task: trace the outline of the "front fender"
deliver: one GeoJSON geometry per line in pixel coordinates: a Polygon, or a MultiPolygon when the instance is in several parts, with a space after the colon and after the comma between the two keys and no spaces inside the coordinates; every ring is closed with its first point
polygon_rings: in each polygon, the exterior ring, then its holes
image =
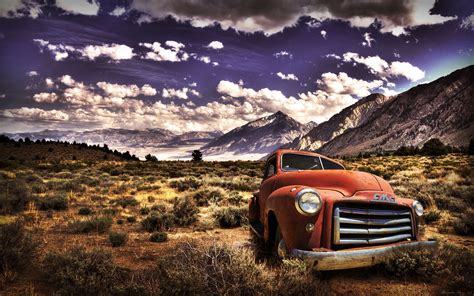
{"type": "Polygon", "coordinates": [[[308,244],[311,237],[311,232],[306,231],[305,227],[308,223],[312,223],[316,224],[318,217],[321,212],[313,216],[304,216],[298,212],[295,206],[295,201],[296,195],[300,190],[312,187],[302,186],[284,186],[272,192],[267,199],[265,210],[265,225],[264,238],[268,243],[271,239],[271,235],[270,215],[274,215],[280,228],[283,239],[284,238],[288,251],[296,248],[305,250],[309,248],[308,244]]]}

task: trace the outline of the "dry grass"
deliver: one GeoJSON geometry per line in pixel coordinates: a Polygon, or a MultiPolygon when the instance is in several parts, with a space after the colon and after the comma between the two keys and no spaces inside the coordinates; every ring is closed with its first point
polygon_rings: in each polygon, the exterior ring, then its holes
{"type": "MultiPolygon", "coordinates": [[[[327,293],[325,281],[311,275],[297,262],[289,261],[275,269],[275,266],[259,265],[249,261],[247,249],[234,251],[225,246],[249,246],[249,237],[246,231],[246,204],[253,191],[257,190],[261,180],[262,162],[129,162],[103,161],[97,162],[65,161],[59,162],[38,161],[31,163],[0,162],[0,184],[15,184],[19,199],[9,196],[0,207],[6,215],[0,216],[0,224],[9,223],[16,217],[23,217],[28,231],[42,239],[45,243],[41,250],[40,259],[48,253],[65,256],[64,260],[78,264],[71,256],[88,257],[86,253],[98,248],[105,251],[108,255],[89,255],[96,260],[112,260],[112,265],[105,265],[113,270],[126,268],[125,276],[132,276],[138,281],[129,287],[117,286],[113,292],[127,293],[131,291],[146,295],[151,287],[166,291],[156,282],[139,271],[144,270],[159,271],[157,259],[183,249],[183,240],[194,238],[196,243],[205,245],[210,239],[222,242],[227,262],[236,262],[263,274],[258,283],[248,281],[236,283],[237,278],[229,279],[229,286],[206,282],[198,288],[200,293],[234,293],[233,285],[249,285],[243,291],[278,294],[286,293],[298,295],[301,291],[290,290],[308,284],[315,291],[327,293]],[[84,251],[66,254],[76,246],[82,246],[84,251]],[[309,278],[320,286],[311,286],[309,278]],[[284,285],[292,281],[294,288],[284,285]],[[240,262],[237,256],[243,256],[245,261],[240,262]],[[267,285],[279,287],[278,292],[267,285]],[[294,282],[299,275],[300,281],[294,282]]],[[[399,196],[419,199],[426,207],[425,223],[430,235],[435,234],[442,240],[451,240],[459,244],[467,244],[472,250],[472,210],[474,190],[472,166],[474,158],[457,154],[452,154],[441,157],[378,157],[342,160],[347,168],[371,171],[387,178],[399,196]]],[[[53,284],[43,292],[40,288],[40,294],[75,291],[72,287],[53,284]]],[[[36,293],[44,278],[38,274],[38,279],[32,281],[32,288],[36,293]]],[[[198,257],[217,250],[193,250],[198,257]]],[[[217,267],[216,271],[233,271],[229,265],[217,267]]],[[[72,271],[63,269],[68,277],[72,271]]],[[[181,278],[185,282],[192,279],[181,278]]]]}

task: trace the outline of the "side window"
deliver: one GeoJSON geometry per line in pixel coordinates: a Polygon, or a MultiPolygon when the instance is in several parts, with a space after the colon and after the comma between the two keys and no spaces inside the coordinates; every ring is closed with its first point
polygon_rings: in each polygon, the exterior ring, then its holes
{"type": "Polygon", "coordinates": [[[265,169],[264,178],[266,178],[270,177],[276,173],[276,157],[271,157],[267,162],[265,169]]]}
{"type": "Polygon", "coordinates": [[[331,161],[322,157],[321,156],[322,165],[323,163],[324,170],[344,170],[344,167],[340,165],[337,163],[331,161]]]}

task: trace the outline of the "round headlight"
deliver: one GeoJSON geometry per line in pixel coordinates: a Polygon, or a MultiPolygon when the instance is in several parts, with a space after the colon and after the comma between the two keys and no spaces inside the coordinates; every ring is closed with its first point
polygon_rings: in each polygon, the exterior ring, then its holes
{"type": "Polygon", "coordinates": [[[421,203],[417,201],[414,201],[413,203],[413,207],[417,216],[421,217],[423,215],[424,209],[421,203]]]}
{"type": "Polygon", "coordinates": [[[295,203],[296,208],[300,214],[307,215],[307,216],[316,214],[321,208],[322,203],[319,194],[315,190],[309,189],[303,189],[297,193],[295,203]]]}

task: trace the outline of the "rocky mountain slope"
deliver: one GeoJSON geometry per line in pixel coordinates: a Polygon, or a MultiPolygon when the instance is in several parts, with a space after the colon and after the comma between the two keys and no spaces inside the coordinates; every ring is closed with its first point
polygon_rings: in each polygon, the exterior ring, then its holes
{"type": "Polygon", "coordinates": [[[234,129],[202,147],[203,153],[209,155],[230,152],[237,154],[262,153],[268,153],[273,151],[283,145],[291,142],[296,138],[306,133],[315,126],[315,122],[311,122],[306,125],[298,122],[284,113],[279,111],[269,116],[264,117],[234,129]]]}
{"type": "Polygon", "coordinates": [[[327,121],[318,125],[312,129],[306,134],[297,138],[292,142],[282,147],[285,148],[300,150],[315,150],[319,148],[324,144],[337,136],[342,134],[348,129],[356,127],[365,123],[376,110],[391,98],[380,94],[372,94],[362,99],[333,116],[327,121]]]}
{"type": "Polygon", "coordinates": [[[62,141],[93,144],[106,144],[110,147],[156,147],[189,145],[199,143],[203,145],[209,142],[223,133],[219,132],[193,132],[185,133],[181,135],[177,135],[167,130],[163,129],[132,130],[126,129],[100,129],[89,131],[69,131],[45,130],[40,132],[9,134],[4,134],[9,137],[16,140],[20,138],[29,138],[34,141],[38,139],[43,139],[56,141],[57,140],[62,141]]]}
{"type": "Polygon", "coordinates": [[[474,137],[474,66],[469,66],[442,77],[430,83],[419,85],[407,91],[396,96],[370,115],[364,123],[352,129],[347,130],[343,133],[322,146],[318,151],[324,154],[333,155],[353,155],[363,151],[371,151],[379,149],[390,150],[403,145],[420,145],[432,138],[439,138],[443,143],[458,146],[467,145],[470,139],[474,137]]]}

